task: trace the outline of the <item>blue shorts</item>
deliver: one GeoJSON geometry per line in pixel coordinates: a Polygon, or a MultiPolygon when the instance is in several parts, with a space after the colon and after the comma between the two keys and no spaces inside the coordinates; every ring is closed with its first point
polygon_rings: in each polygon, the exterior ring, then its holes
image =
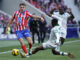
{"type": "Polygon", "coordinates": [[[26,30],[16,31],[16,34],[19,40],[21,38],[31,37],[30,32],[30,30],[28,29],[24,29],[26,30]]]}

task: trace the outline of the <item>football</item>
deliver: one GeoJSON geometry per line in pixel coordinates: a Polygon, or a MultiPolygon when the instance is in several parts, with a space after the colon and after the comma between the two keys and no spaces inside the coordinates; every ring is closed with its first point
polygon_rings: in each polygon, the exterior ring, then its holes
{"type": "Polygon", "coordinates": [[[12,55],[15,56],[19,55],[19,50],[17,49],[13,49],[12,51],[12,55]]]}

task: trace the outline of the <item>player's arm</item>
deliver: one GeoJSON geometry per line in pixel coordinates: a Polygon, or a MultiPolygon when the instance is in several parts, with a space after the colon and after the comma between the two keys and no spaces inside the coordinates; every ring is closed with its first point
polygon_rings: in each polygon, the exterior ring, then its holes
{"type": "Polygon", "coordinates": [[[49,13],[46,14],[51,17],[54,12],[56,9],[57,8],[53,8],[49,13]]]}
{"type": "Polygon", "coordinates": [[[71,14],[67,13],[68,19],[73,20],[75,18],[72,12],[70,13],[71,14]]]}
{"type": "Polygon", "coordinates": [[[8,30],[8,26],[9,28],[12,23],[14,19],[14,17],[12,17],[8,24],[6,28],[6,33],[8,30]]]}
{"type": "Polygon", "coordinates": [[[57,18],[58,20],[62,20],[62,18],[61,18],[56,15],[52,15],[52,18],[57,18]]]}
{"type": "Polygon", "coordinates": [[[32,17],[36,19],[37,21],[37,19],[43,21],[45,20],[43,18],[38,16],[32,15],[32,17]]]}
{"type": "Polygon", "coordinates": [[[52,15],[53,14],[47,13],[47,14],[50,18],[52,15]]]}

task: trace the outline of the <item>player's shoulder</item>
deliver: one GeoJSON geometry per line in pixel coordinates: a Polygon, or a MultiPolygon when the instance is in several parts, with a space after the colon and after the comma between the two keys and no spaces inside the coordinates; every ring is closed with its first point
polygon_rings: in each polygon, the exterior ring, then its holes
{"type": "Polygon", "coordinates": [[[67,12],[65,12],[66,17],[67,16],[69,16],[71,15],[67,12]]]}
{"type": "Polygon", "coordinates": [[[54,31],[56,29],[56,25],[55,27],[52,27],[51,31],[54,31]]]}
{"type": "Polygon", "coordinates": [[[52,28],[51,31],[52,32],[54,32],[55,33],[60,31],[60,26],[56,26],[52,28]]]}
{"type": "Polygon", "coordinates": [[[65,12],[65,14],[70,14],[66,12],[65,12]]]}
{"type": "Polygon", "coordinates": [[[57,12],[52,13],[55,15],[59,14],[59,12],[57,11],[57,12]]]}
{"type": "Polygon", "coordinates": [[[14,14],[18,14],[19,12],[19,10],[18,10],[14,12],[14,14]]]}
{"type": "Polygon", "coordinates": [[[26,13],[29,15],[33,15],[28,11],[26,9],[26,13]]]}
{"type": "Polygon", "coordinates": [[[29,13],[30,12],[26,10],[25,12],[29,13]]]}
{"type": "Polygon", "coordinates": [[[54,31],[61,28],[62,27],[58,25],[56,26],[51,30],[55,30],[54,31]]]}

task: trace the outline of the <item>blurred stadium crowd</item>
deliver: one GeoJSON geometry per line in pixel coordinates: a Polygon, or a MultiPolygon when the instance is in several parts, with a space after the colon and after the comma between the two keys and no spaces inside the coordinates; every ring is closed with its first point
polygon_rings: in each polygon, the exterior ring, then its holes
{"type": "Polygon", "coordinates": [[[63,0],[25,0],[27,1],[31,4],[35,6],[37,8],[41,10],[46,13],[49,13],[52,9],[57,8],[55,9],[62,7],[65,9],[63,10],[67,9],[67,6],[65,5],[63,0]]]}
{"type": "Polygon", "coordinates": [[[4,26],[7,22],[8,24],[9,19],[10,20],[9,16],[1,12],[0,13],[0,25],[4,26]]]}
{"type": "Polygon", "coordinates": [[[53,10],[55,10],[52,12],[55,12],[59,10],[59,8],[63,8],[64,10],[65,11],[66,11],[70,14],[72,15],[72,19],[71,17],[68,21],[69,24],[76,24],[76,21],[73,21],[74,16],[73,15],[71,8],[69,8],[64,4],[64,0],[25,0],[27,1],[31,4],[34,5],[34,6],[47,14],[53,10]],[[70,21],[70,19],[71,19],[71,20],[70,21]]]}
{"type": "MultiPolygon", "coordinates": [[[[46,13],[46,14],[50,13],[53,14],[51,13],[56,12],[60,9],[58,8],[63,8],[65,12],[67,12],[73,17],[69,18],[67,24],[68,22],[68,27],[77,27],[78,26],[76,22],[76,20],[74,20],[74,16],[72,12],[71,8],[69,8],[64,4],[64,0],[25,0],[28,2],[33,5],[37,8],[46,13]]],[[[5,14],[0,12],[0,27],[3,27],[4,28],[4,32],[3,33],[5,33],[5,31],[6,25],[7,25],[9,20],[10,20],[9,16],[5,14]]],[[[75,4],[79,6],[79,4],[80,0],[74,0],[75,4]]],[[[47,32],[50,32],[51,26],[50,25],[45,28],[47,28],[47,32]]],[[[11,33],[14,33],[14,31],[15,30],[11,29],[11,33]]],[[[45,17],[44,16],[44,18],[45,18],[45,17]]],[[[46,20],[45,19],[45,21],[46,21],[46,20]]],[[[80,22],[79,21],[79,23],[80,23],[80,22]]],[[[13,24],[14,24],[14,23],[13,22],[13,24]]],[[[41,27],[41,29],[42,29],[42,28],[41,27]]],[[[34,37],[33,38],[34,40],[34,37]]],[[[38,36],[38,38],[39,38],[39,37],[38,36]]],[[[2,34],[2,33],[1,33],[1,34],[2,34]]]]}
{"type": "Polygon", "coordinates": [[[80,0],[74,0],[74,4],[78,7],[79,7],[80,10],[80,0]]]}

